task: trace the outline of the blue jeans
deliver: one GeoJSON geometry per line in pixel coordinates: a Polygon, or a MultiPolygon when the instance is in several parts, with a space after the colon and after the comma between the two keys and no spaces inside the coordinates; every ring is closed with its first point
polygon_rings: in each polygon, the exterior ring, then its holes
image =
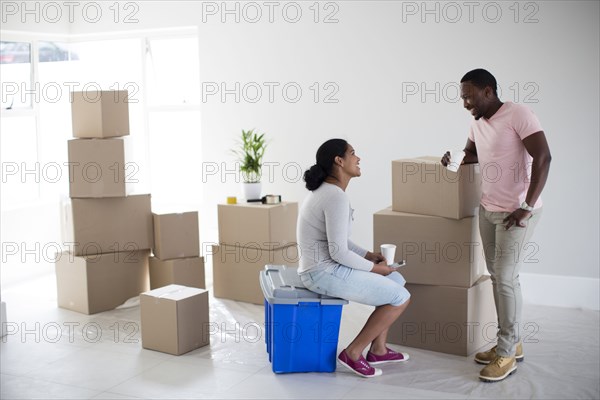
{"type": "Polygon", "coordinates": [[[338,265],[323,270],[309,271],[302,273],[300,277],[306,288],[317,293],[340,298],[372,306],[390,305],[397,306],[402,305],[410,298],[410,294],[404,286],[406,282],[402,275],[396,271],[386,276],[367,271],[350,268],[343,265],[338,265]]]}

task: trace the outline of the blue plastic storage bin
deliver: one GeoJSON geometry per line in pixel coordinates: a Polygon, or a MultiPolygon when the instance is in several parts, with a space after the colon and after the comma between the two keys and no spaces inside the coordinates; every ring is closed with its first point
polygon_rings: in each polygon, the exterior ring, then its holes
{"type": "Polygon", "coordinates": [[[267,351],[274,373],[305,372],[334,372],[336,368],[336,357],[342,308],[348,301],[315,293],[305,288],[297,272],[297,268],[280,265],[267,265],[260,275],[260,283],[265,299],[265,338],[267,351]]]}

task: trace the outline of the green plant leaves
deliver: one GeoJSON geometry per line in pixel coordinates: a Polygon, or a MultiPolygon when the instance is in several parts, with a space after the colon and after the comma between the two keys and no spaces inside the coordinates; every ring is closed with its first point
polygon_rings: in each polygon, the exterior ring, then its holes
{"type": "Polygon", "coordinates": [[[238,148],[232,151],[237,155],[240,165],[240,171],[245,182],[259,182],[261,177],[262,159],[267,145],[264,137],[266,133],[256,134],[253,129],[246,131],[242,130],[241,140],[238,143],[238,148]]]}

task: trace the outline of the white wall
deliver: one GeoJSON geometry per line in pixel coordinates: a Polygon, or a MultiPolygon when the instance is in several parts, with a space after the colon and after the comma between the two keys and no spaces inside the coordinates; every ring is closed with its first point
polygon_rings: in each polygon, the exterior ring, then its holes
{"type": "MultiPolygon", "coordinates": [[[[229,150],[241,130],[255,127],[268,133],[271,143],[265,161],[282,163],[275,171],[273,183],[265,182],[264,192],[283,194],[284,199],[301,201],[307,193],[301,182],[283,178],[283,164],[290,163],[289,174],[296,173],[295,165],[310,166],[318,145],[328,138],[339,136],[349,140],[362,158],[362,177],[353,181],[348,189],[355,211],[354,239],[368,247],[372,244],[372,213],[391,204],[390,160],[419,155],[441,155],[446,149],[463,146],[471,117],[456,99],[455,85],[467,70],[483,66],[493,72],[501,85],[503,99],[527,104],[540,116],[554,156],[549,179],[544,193],[545,213],[533,239],[539,244],[538,262],[524,265],[524,273],[592,278],[599,279],[598,182],[599,110],[599,3],[595,1],[543,1],[519,3],[519,22],[515,22],[514,2],[473,2],[472,16],[464,2],[428,2],[425,7],[438,13],[421,15],[423,2],[337,1],[325,10],[325,3],[320,3],[320,21],[337,6],[337,23],[314,23],[313,2],[278,2],[271,24],[265,3],[227,2],[228,9],[247,7],[238,24],[230,14],[221,22],[222,2],[136,2],[138,9],[122,10],[117,24],[106,3],[104,17],[93,24],[77,17],[69,28],[74,35],[195,25],[199,28],[202,83],[225,83],[228,89],[255,81],[264,88],[262,99],[254,104],[242,98],[238,104],[230,94],[223,103],[218,96],[208,96],[202,107],[202,162],[234,165],[229,150]],[[282,98],[281,87],[290,81],[299,84],[304,93],[296,104],[282,98]],[[333,81],[339,88],[334,104],[323,103],[323,84],[333,81]],[[281,13],[285,6],[291,19],[297,3],[303,12],[299,23],[288,23],[281,13]],[[434,90],[423,98],[402,91],[415,85],[434,90]],[[321,84],[321,99],[314,104],[310,87],[315,81],[321,84]],[[269,102],[266,82],[279,82],[273,103],[269,102]],[[254,18],[256,5],[262,9],[262,19],[254,24],[244,20],[254,18]],[[138,20],[134,23],[124,24],[125,10],[138,20]],[[538,22],[523,23],[528,16],[538,22]],[[217,15],[205,13],[219,8],[217,15]]],[[[201,220],[206,230],[216,227],[216,205],[232,194],[240,194],[239,186],[231,173],[222,181],[214,175],[206,178],[201,220]]],[[[202,184],[202,171],[184,171],[195,184],[202,184]]]]}
{"type": "MultiPolygon", "coordinates": [[[[363,176],[351,183],[349,190],[356,213],[354,236],[357,241],[368,246],[372,243],[372,213],[391,204],[390,159],[428,154],[441,155],[447,148],[461,146],[465,143],[470,117],[459,102],[450,102],[429,94],[423,103],[419,96],[409,96],[403,102],[402,89],[413,82],[431,88],[458,81],[471,68],[485,67],[494,73],[504,91],[503,99],[524,102],[527,82],[540,89],[533,97],[539,102],[529,104],[541,119],[553,153],[553,162],[547,187],[544,192],[545,214],[533,239],[539,244],[538,263],[525,265],[524,272],[598,278],[598,159],[598,51],[598,2],[539,2],[538,23],[515,25],[507,3],[501,2],[505,17],[495,24],[488,23],[476,12],[474,24],[464,17],[459,23],[433,22],[431,15],[424,25],[416,15],[403,23],[402,4],[391,2],[339,2],[338,24],[313,24],[308,18],[297,24],[200,23],[202,66],[202,82],[226,82],[231,88],[234,82],[299,82],[306,93],[300,102],[291,105],[278,97],[274,103],[235,103],[230,95],[225,104],[211,98],[204,104],[203,125],[204,162],[228,159],[227,150],[241,128],[258,127],[268,132],[273,141],[267,155],[269,161],[296,162],[306,167],[312,162],[316,149],[325,139],[336,136],[347,137],[362,158],[363,176]],[[312,103],[308,88],[311,82],[336,82],[340,89],[337,104],[312,103]],[[516,83],[521,90],[518,97],[508,88],[516,83]]],[[[289,184],[276,174],[276,181],[266,191],[284,194],[287,199],[301,200],[306,193],[301,183],[289,184]]],[[[210,181],[205,191],[208,208],[221,201],[238,187],[210,181]]],[[[449,90],[446,97],[457,97],[449,90]]]]}
{"type": "Polygon", "coordinates": [[[70,21],[75,21],[77,17],[74,6],[64,5],[65,2],[35,1],[26,2],[16,1],[8,1],[2,0],[0,3],[0,20],[3,31],[22,31],[34,33],[63,34],[68,34],[70,29],[70,21]]]}

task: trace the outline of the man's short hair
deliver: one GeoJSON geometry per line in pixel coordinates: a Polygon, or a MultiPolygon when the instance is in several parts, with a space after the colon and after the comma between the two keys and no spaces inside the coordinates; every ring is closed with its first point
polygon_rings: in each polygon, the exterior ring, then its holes
{"type": "Polygon", "coordinates": [[[497,82],[494,76],[488,71],[484,69],[474,69],[474,70],[467,72],[461,79],[460,83],[466,82],[470,82],[479,89],[483,89],[488,86],[492,88],[495,96],[497,97],[497,82]]]}

